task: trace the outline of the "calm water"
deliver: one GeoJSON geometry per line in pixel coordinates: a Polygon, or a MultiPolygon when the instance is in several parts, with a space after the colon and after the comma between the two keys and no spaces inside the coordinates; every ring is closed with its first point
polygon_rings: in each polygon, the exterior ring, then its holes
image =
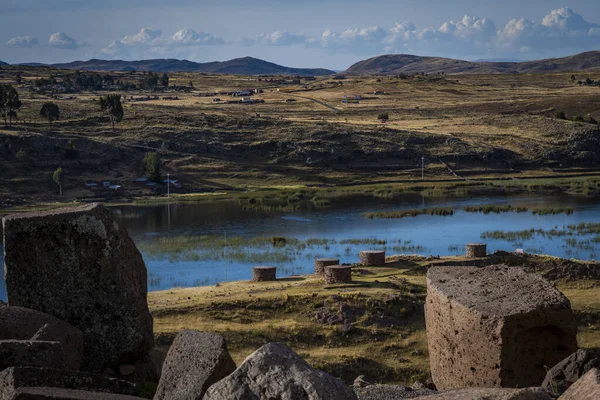
{"type": "MultiPolygon", "coordinates": [[[[113,209],[137,243],[146,243],[142,252],[149,271],[149,291],[181,287],[214,284],[221,281],[251,279],[251,268],[256,262],[243,260],[239,253],[275,257],[279,262],[261,263],[279,267],[278,276],[313,272],[313,259],[321,257],[339,257],[341,262],[357,262],[359,250],[370,249],[385,249],[388,254],[456,255],[464,253],[464,243],[483,240],[479,236],[485,231],[519,231],[533,228],[547,230],[580,223],[600,223],[600,200],[596,199],[562,196],[517,195],[507,197],[489,196],[472,197],[468,199],[435,199],[408,194],[399,199],[378,201],[355,199],[325,210],[306,210],[294,212],[245,211],[235,202],[190,205],[126,206],[113,209]],[[197,251],[181,256],[181,254],[148,252],[148,248],[157,237],[201,236],[212,235],[231,238],[236,237],[279,236],[304,242],[309,239],[329,239],[327,244],[304,245],[293,249],[256,247],[237,248],[237,256],[229,256],[227,251],[197,251]],[[576,211],[571,215],[564,214],[539,216],[529,213],[479,214],[467,213],[459,209],[464,206],[479,204],[507,204],[534,207],[571,207],[576,211]],[[361,215],[365,212],[407,209],[421,207],[452,207],[456,209],[453,216],[421,216],[387,220],[377,219],[370,220],[361,215]],[[380,245],[352,244],[347,241],[370,239],[386,240],[386,244],[380,245]]],[[[579,249],[567,245],[565,237],[547,237],[536,235],[529,239],[515,242],[485,239],[489,251],[524,249],[529,252],[545,253],[561,257],[587,259],[597,258],[594,245],[579,249]]],[[[0,283],[0,298],[6,299],[3,279],[0,283]]],[[[598,235],[590,235],[577,240],[592,239],[598,235]]],[[[3,250],[0,257],[3,263],[3,250]]]]}

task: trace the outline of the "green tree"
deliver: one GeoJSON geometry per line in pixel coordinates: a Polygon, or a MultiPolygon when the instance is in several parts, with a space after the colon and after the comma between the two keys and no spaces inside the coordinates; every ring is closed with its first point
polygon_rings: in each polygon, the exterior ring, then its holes
{"type": "Polygon", "coordinates": [[[161,163],[159,155],[155,152],[147,152],[144,157],[144,165],[147,176],[151,179],[155,181],[160,180],[160,169],[161,163]]]}
{"type": "Polygon", "coordinates": [[[386,111],[385,113],[380,113],[377,118],[378,118],[379,121],[385,122],[389,120],[389,115],[386,111]]]}
{"type": "Polygon", "coordinates": [[[21,148],[15,155],[17,160],[21,162],[25,161],[27,159],[27,155],[25,151],[21,148]]]}
{"type": "Polygon", "coordinates": [[[13,117],[17,119],[17,112],[21,107],[22,103],[19,99],[18,91],[11,85],[0,85],[0,112],[4,120],[6,126],[8,118],[8,126],[12,125],[12,121],[13,117]]]}
{"type": "Polygon", "coordinates": [[[121,95],[117,94],[110,94],[99,99],[99,103],[101,110],[107,113],[111,121],[112,127],[113,132],[115,128],[115,123],[121,122],[124,116],[124,110],[121,101],[121,95]]]}
{"type": "Polygon", "coordinates": [[[556,118],[559,119],[563,119],[563,120],[567,119],[566,114],[562,111],[558,111],[556,114],[556,118]]]}
{"type": "Polygon", "coordinates": [[[21,84],[23,81],[23,79],[20,73],[17,73],[15,76],[15,81],[17,84],[21,84]]]}
{"type": "Polygon", "coordinates": [[[169,75],[168,77],[167,73],[164,73],[161,78],[161,83],[165,88],[169,86],[169,75]]]}
{"type": "Polygon", "coordinates": [[[69,140],[65,149],[65,158],[68,159],[73,159],[77,158],[78,154],[78,152],[72,140],[69,140]]]}
{"type": "Polygon", "coordinates": [[[62,197],[62,186],[64,178],[64,174],[63,169],[60,167],[55,170],[55,171],[53,175],[53,181],[58,185],[60,194],[62,197]]]}
{"type": "Polygon", "coordinates": [[[59,106],[52,102],[47,102],[45,103],[44,103],[40,111],[40,116],[41,116],[47,119],[50,124],[54,121],[58,120],[60,116],[60,111],[59,106]]]}

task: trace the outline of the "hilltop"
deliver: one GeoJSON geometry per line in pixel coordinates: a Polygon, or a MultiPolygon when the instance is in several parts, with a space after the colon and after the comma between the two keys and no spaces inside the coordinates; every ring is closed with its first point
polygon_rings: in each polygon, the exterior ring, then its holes
{"type": "Polygon", "coordinates": [[[566,72],[589,71],[600,69],[600,51],[592,51],[567,57],[524,62],[488,61],[480,61],[472,62],[455,59],[436,57],[426,57],[402,54],[396,55],[384,55],[371,58],[356,63],[346,70],[345,73],[357,75],[390,74],[407,74],[424,73],[433,74],[440,73],[455,74],[459,73],[466,74],[506,74],[540,72],[566,72]]]}
{"type": "Polygon", "coordinates": [[[126,72],[130,71],[161,72],[194,72],[220,74],[251,75],[277,75],[320,76],[334,74],[334,71],[325,69],[292,68],[250,57],[244,57],[222,62],[215,62],[199,63],[186,60],[168,59],[158,59],[134,61],[92,59],[87,61],[78,61],[51,65],[56,68],[98,71],[105,71],[126,72]]]}
{"type": "Polygon", "coordinates": [[[0,60],[0,65],[8,65],[8,63],[1,61],[0,60]]]}

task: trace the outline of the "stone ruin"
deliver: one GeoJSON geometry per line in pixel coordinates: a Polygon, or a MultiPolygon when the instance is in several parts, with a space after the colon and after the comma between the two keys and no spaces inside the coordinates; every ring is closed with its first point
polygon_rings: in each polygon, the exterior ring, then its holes
{"type": "Polygon", "coordinates": [[[140,253],[124,228],[120,226],[110,211],[98,204],[11,216],[3,218],[5,258],[5,275],[8,305],[24,307],[42,312],[69,323],[83,332],[84,346],[82,370],[93,372],[101,372],[107,368],[117,369],[121,364],[133,364],[141,359],[154,346],[153,323],[147,304],[147,271],[140,253]]]}
{"type": "Polygon", "coordinates": [[[360,264],[364,266],[369,266],[380,267],[385,266],[385,251],[373,250],[366,250],[359,253],[360,264]]]}
{"type": "Polygon", "coordinates": [[[434,267],[429,270],[427,277],[426,321],[432,379],[438,389],[445,390],[472,387],[519,387],[540,386],[546,374],[545,366],[553,366],[577,350],[577,325],[568,299],[551,284],[538,275],[525,273],[521,268],[501,266],[482,267],[434,267]]]}
{"type": "MultiPolygon", "coordinates": [[[[558,396],[549,389],[561,381],[561,400],[588,400],[600,398],[600,354],[583,350],[570,355],[576,348],[573,314],[565,297],[541,277],[524,273],[521,269],[498,266],[483,268],[459,267],[432,268],[429,273],[426,317],[432,375],[438,390],[457,389],[438,393],[431,389],[409,388],[393,385],[372,385],[363,379],[353,388],[324,372],[312,368],[289,347],[278,343],[269,343],[257,350],[236,368],[223,338],[213,333],[185,330],[176,337],[163,364],[153,348],[152,320],[147,308],[146,269],[140,255],[126,232],[103,206],[95,205],[8,217],[3,220],[5,244],[5,268],[9,305],[0,302],[0,400],[140,400],[138,382],[148,379],[159,381],[154,400],[280,399],[285,400],[368,400],[414,398],[437,400],[549,400],[558,396]],[[539,386],[544,377],[541,365],[556,365],[548,373],[543,386],[523,389],[502,387],[539,386]]],[[[333,270],[351,273],[351,267],[328,266],[333,270]]]]}
{"type": "Polygon", "coordinates": [[[479,258],[486,257],[487,255],[487,245],[483,243],[469,243],[465,245],[466,249],[466,257],[471,258],[479,258]]]}
{"type": "Polygon", "coordinates": [[[253,281],[257,282],[270,281],[276,281],[276,272],[277,268],[268,266],[259,266],[252,268],[253,277],[253,281]]]}
{"type": "Polygon", "coordinates": [[[314,269],[315,275],[324,275],[325,271],[325,268],[328,266],[335,265],[339,265],[339,259],[335,258],[323,258],[321,259],[316,259],[314,262],[314,269]]]}
{"type": "Polygon", "coordinates": [[[325,268],[325,272],[324,279],[327,284],[344,284],[352,282],[352,266],[336,265],[330,265],[325,268]]]}

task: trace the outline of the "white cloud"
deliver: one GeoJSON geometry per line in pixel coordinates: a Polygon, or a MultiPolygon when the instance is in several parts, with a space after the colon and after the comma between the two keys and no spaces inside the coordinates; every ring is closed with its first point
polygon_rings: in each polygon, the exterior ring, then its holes
{"type": "Polygon", "coordinates": [[[223,40],[212,35],[204,32],[198,32],[194,30],[190,29],[182,29],[174,34],[169,40],[170,44],[177,45],[183,45],[187,46],[198,45],[218,45],[225,44],[223,40]]]}
{"type": "Polygon", "coordinates": [[[38,40],[35,38],[28,36],[24,36],[20,37],[15,37],[9,40],[4,44],[7,46],[17,48],[26,48],[35,46],[39,44],[38,40]]]}
{"type": "MultiPolygon", "coordinates": [[[[125,59],[164,58],[174,57],[183,53],[180,49],[187,48],[192,48],[200,46],[212,46],[225,44],[224,40],[207,33],[197,31],[190,29],[183,29],[168,37],[163,35],[162,31],[149,27],[141,29],[138,33],[132,35],[128,35],[119,40],[114,41],[108,46],[100,51],[99,56],[114,59],[120,58],[125,59]]],[[[184,51],[185,54],[190,54],[184,51]]]]}
{"type": "Polygon", "coordinates": [[[128,35],[119,41],[125,45],[133,46],[138,45],[149,45],[161,38],[162,34],[160,30],[148,27],[140,29],[140,32],[134,35],[128,35]]]}
{"type": "Polygon", "coordinates": [[[582,16],[567,8],[561,8],[550,12],[539,24],[527,19],[514,19],[508,22],[502,31],[498,32],[497,40],[498,48],[508,51],[523,52],[547,52],[552,50],[569,49],[576,51],[595,49],[600,45],[600,26],[594,23],[586,21],[582,16]]]}
{"type": "Polygon", "coordinates": [[[51,35],[48,41],[48,45],[55,48],[62,49],[76,49],[80,47],[88,46],[88,44],[84,42],[77,41],[71,37],[62,32],[58,32],[51,35]]]}
{"type": "Polygon", "coordinates": [[[241,44],[248,46],[254,45],[277,46],[288,46],[293,45],[302,44],[306,43],[309,38],[303,35],[298,35],[285,31],[279,31],[279,30],[272,33],[263,33],[253,38],[245,38],[241,40],[241,44]]]}

